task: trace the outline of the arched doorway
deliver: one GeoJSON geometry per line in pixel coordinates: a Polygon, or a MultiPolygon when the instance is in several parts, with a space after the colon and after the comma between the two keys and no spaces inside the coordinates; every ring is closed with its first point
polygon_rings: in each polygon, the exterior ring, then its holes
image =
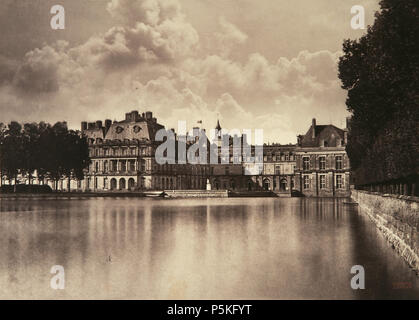
{"type": "Polygon", "coordinates": [[[129,190],[134,190],[135,188],[135,180],[132,178],[131,177],[128,181],[128,186],[129,190]]]}
{"type": "Polygon", "coordinates": [[[269,179],[265,179],[264,181],[263,179],[263,186],[264,190],[270,190],[270,181],[269,179]]]}
{"type": "Polygon", "coordinates": [[[121,178],[119,182],[119,190],[125,190],[126,188],[126,180],[123,178],[121,178]]]}
{"type": "Polygon", "coordinates": [[[110,189],[112,190],[116,190],[117,188],[117,180],[114,178],[112,178],[110,184],[110,189]]]}
{"type": "Polygon", "coordinates": [[[287,189],[287,179],[284,178],[280,180],[280,191],[286,191],[287,189]]]}

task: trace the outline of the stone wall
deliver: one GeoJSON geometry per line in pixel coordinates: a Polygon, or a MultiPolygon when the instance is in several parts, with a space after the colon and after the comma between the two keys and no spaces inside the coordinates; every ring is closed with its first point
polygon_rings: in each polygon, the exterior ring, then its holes
{"type": "Polygon", "coordinates": [[[206,198],[210,197],[219,198],[228,197],[228,191],[226,190],[165,190],[163,191],[171,197],[176,198],[178,197],[181,198],[206,198]]]}
{"type": "Polygon", "coordinates": [[[359,204],[359,210],[369,216],[374,222],[394,248],[417,273],[419,272],[419,197],[415,197],[391,195],[357,190],[351,190],[351,198],[359,204]]]}

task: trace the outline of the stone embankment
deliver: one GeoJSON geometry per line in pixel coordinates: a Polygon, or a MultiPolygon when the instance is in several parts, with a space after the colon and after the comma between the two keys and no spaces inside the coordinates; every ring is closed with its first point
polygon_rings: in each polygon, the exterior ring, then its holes
{"type": "Polygon", "coordinates": [[[352,190],[351,198],[359,204],[360,211],[368,215],[392,246],[415,271],[419,273],[419,198],[417,197],[391,195],[357,190],[352,190]]]}

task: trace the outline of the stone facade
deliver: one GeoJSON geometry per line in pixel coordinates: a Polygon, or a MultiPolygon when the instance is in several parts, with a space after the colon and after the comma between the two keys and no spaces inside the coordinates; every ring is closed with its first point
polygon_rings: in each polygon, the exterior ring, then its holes
{"type": "Polygon", "coordinates": [[[317,125],[315,119],[313,119],[312,125],[305,135],[299,135],[297,146],[295,150],[296,156],[295,184],[297,190],[302,194],[306,196],[333,197],[346,197],[350,195],[350,185],[349,181],[350,175],[350,162],[345,150],[347,139],[347,131],[338,128],[332,125],[317,125]]]}
{"type": "Polygon", "coordinates": [[[234,163],[234,154],[232,148],[230,150],[230,164],[220,164],[210,165],[211,169],[211,177],[210,175],[211,186],[215,189],[225,189],[241,191],[253,191],[268,190],[279,194],[290,195],[293,187],[294,179],[295,155],[294,153],[295,145],[283,145],[276,144],[272,145],[263,145],[263,162],[261,158],[261,170],[260,174],[254,175],[248,175],[246,168],[247,164],[245,160],[245,154],[241,155],[238,160],[240,163],[234,163]]]}
{"type": "MultiPolygon", "coordinates": [[[[150,111],[140,114],[137,110],[125,114],[125,119],[121,121],[110,121],[81,122],[81,132],[88,140],[91,162],[83,180],[62,180],[58,182],[58,191],[105,192],[159,190],[223,190],[248,192],[269,191],[281,196],[290,196],[294,193],[309,196],[327,197],[332,196],[349,196],[349,177],[350,163],[345,151],[346,141],[346,131],[331,125],[316,125],[315,120],[305,135],[298,136],[298,145],[263,144],[263,156],[256,154],[256,147],[248,145],[244,134],[240,139],[239,148],[233,143],[237,137],[227,137],[229,153],[228,157],[222,153],[222,141],[226,141],[220,134],[210,143],[203,129],[195,128],[193,134],[203,133],[208,143],[206,163],[179,163],[177,152],[173,163],[159,164],[156,160],[156,151],[163,141],[156,141],[156,133],[165,126],[159,124],[150,111]],[[218,164],[212,164],[210,160],[213,150],[217,151],[218,164]],[[245,147],[250,150],[250,155],[245,153],[245,147]],[[253,157],[255,161],[249,159],[253,157]]],[[[174,137],[176,150],[182,147],[187,153],[196,140],[179,136],[171,129],[174,137]]],[[[33,176],[33,183],[48,184],[55,190],[55,181],[37,181],[36,172],[33,176]]],[[[216,128],[220,133],[222,129],[218,121],[216,128]]],[[[19,181],[25,182],[25,177],[19,177],[19,181]]]]}
{"type": "Polygon", "coordinates": [[[136,110],[126,114],[125,120],[119,122],[106,120],[103,127],[101,121],[94,123],[82,123],[82,134],[88,138],[90,156],[92,161],[83,181],[79,181],[79,189],[87,191],[150,190],[205,189],[207,178],[209,174],[209,166],[197,164],[167,164],[161,165],[156,162],[155,153],[161,142],[155,140],[156,131],[165,128],[152,116],[152,112],[147,112],[140,115],[136,110]]]}

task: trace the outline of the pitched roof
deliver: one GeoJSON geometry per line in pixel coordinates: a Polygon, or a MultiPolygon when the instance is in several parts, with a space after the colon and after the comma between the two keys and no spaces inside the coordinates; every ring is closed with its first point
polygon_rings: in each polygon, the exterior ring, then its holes
{"type": "Polygon", "coordinates": [[[336,147],[341,146],[341,142],[344,138],[344,130],[340,129],[333,125],[329,124],[330,125],[316,125],[314,128],[314,132],[315,134],[313,139],[313,126],[310,127],[306,134],[302,136],[301,143],[301,147],[318,147],[323,146],[322,142],[326,142],[328,147],[336,147]]]}

